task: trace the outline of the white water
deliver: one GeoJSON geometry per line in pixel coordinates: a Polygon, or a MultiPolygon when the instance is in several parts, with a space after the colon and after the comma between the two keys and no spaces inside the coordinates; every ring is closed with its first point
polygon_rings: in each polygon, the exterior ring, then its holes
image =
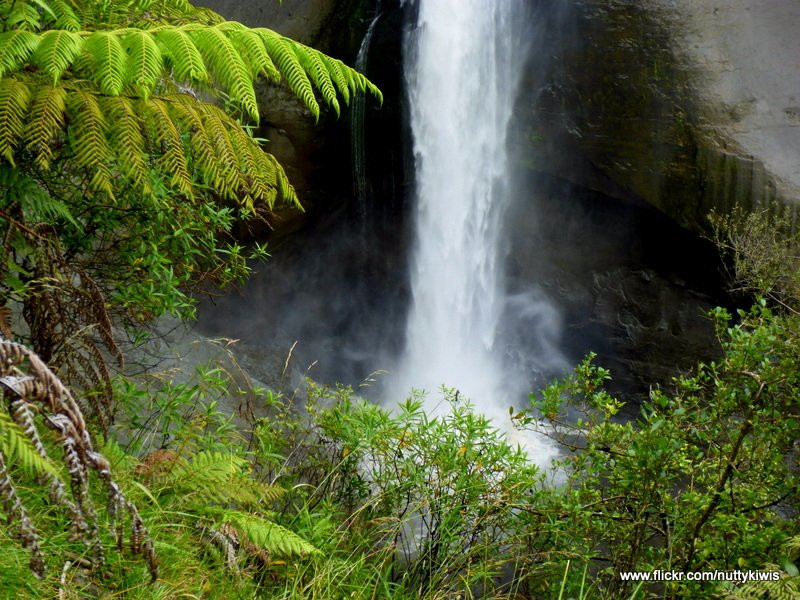
{"type": "MultiPolygon", "coordinates": [[[[526,20],[524,0],[418,0],[418,23],[408,39],[405,68],[409,92],[417,178],[416,238],[411,270],[412,305],[408,319],[405,352],[395,376],[394,390],[402,395],[413,388],[429,391],[427,410],[438,411],[436,391],[443,384],[456,388],[503,428],[507,420],[511,389],[496,338],[505,299],[503,265],[506,252],[501,225],[511,196],[506,184],[510,161],[505,143],[527,47],[523,30],[526,20]]],[[[532,448],[539,456],[545,449],[532,448]]]]}
{"type": "MultiPolygon", "coordinates": [[[[368,210],[368,187],[366,173],[365,136],[365,112],[366,94],[355,94],[351,103],[351,148],[353,171],[353,181],[354,193],[358,203],[360,233],[365,240],[369,219],[368,210]]],[[[381,15],[381,4],[379,0],[376,7],[376,13],[372,20],[360,45],[354,67],[361,73],[366,73],[371,41],[378,21],[381,15]]]]}

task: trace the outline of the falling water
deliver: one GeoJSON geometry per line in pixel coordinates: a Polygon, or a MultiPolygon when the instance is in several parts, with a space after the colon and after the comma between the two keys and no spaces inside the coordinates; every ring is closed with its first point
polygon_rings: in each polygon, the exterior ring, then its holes
{"type": "MultiPolygon", "coordinates": [[[[411,119],[417,175],[416,244],[411,269],[412,304],[407,324],[405,353],[398,370],[396,391],[420,387],[431,393],[443,384],[457,388],[488,416],[508,419],[507,408],[512,402],[496,335],[504,305],[504,246],[501,227],[510,196],[507,186],[509,163],[506,139],[526,51],[524,0],[493,2],[482,0],[418,0],[418,21],[410,36],[404,63],[411,104],[411,119]]],[[[436,411],[435,398],[427,408],[436,411]]]]}
{"type": "MultiPolygon", "coordinates": [[[[352,100],[350,117],[351,131],[351,154],[353,169],[353,179],[354,195],[357,202],[359,223],[362,239],[366,239],[366,233],[369,218],[368,211],[369,202],[367,195],[368,191],[366,173],[365,140],[364,130],[365,116],[365,94],[356,94],[352,100]]],[[[378,0],[375,13],[358,50],[355,67],[360,73],[366,73],[370,46],[376,25],[381,15],[380,8],[380,0],[378,0]]]]}

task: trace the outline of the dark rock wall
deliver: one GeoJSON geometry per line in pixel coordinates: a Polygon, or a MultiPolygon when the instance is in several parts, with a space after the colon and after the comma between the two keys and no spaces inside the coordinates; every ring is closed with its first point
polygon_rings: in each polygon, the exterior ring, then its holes
{"type": "MultiPolygon", "coordinates": [[[[536,170],[561,176],[575,183],[617,196],[642,198],[680,224],[702,232],[707,226],[706,216],[711,209],[727,211],[737,203],[751,209],[795,202],[790,187],[771,171],[771,153],[755,154],[748,151],[728,126],[741,108],[725,106],[708,95],[705,84],[719,74],[710,71],[684,47],[688,42],[684,30],[688,16],[672,3],[634,0],[576,0],[570,3],[546,3],[543,18],[551,20],[544,51],[552,56],[545,85],[527,104],[527,139],[517,139],[523,157],[536,170]]],[[[791,122],[783,130],[791,133],[791,122]]],[[[707,38],[719,33],[705,32],[707,38]]]]}

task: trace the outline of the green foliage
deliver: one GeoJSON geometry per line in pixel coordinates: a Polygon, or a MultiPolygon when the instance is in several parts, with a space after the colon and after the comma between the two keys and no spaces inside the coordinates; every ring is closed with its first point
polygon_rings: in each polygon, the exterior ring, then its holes
{"type": "Polygon", "coordinates": [[[18,424],[6,412],[0,412],[0,454],[12,465],[18,466],[29,476],[47,474],[56,477],[61,476],[55,465],[51,462],[49,458],[40,454],[31,440],[26,434],[24,429],[18,424]]]}
{"type": "Polygon", "coordinates": [[[763,296],[785,308],[797,312],[800,308],[800,234],[788,206],[785,211],[776,213],[765,210],[757,212],[746,211],[738,206],[726,215],[711,212],[709,216],[713,231],[713,239],[731,264],[732,268],[730,275],[736,290],[763,296]]]}
{"type": "MultiPolygon", "coordinates": [[[[798,385],[799,381],[798,319],[774,314],[762,302],[748,312],[740,311],[736,326],[727,312],[718,308],[714,315],[724,356],[717,362],[699,365],[695,374],[678,378],[671,396],[657,389],[642,406],[640,419],[621,424],[612,418],[620,406],[601,388],[609,373],[593,365],[591,357],[579,366],[574,376],[550,387],[532,400],[542,418],[522,417],[521,422],[555,438],[570,449],[571,455],[561,463],[567,480],[541,509],[559,517],[553,522],[562,550],[594,565],[594,582],[601,597],[619,598],[631,592],[633,583],[620,580],[620,571],[677,571],[755,569],[773,561],[775,549],[797,532],[797,523],[781,518],[782,507],[797,506],[800,475],[791,463],[800,430],[798,385]],[[565,420],[568,408],[581,415],[575,420],[565,420]]],[[[722,583],[671,582],[642,590],[653,595],[662,587],[669,597],[712,597],[725,591],[722,583]]]]}
{"type": "Polygon", "coordinates": [[[22,306],[34,349],[59,369],[71,385],[110,387],[105,365],[86,370],[87,363],[99,364],[102,345],[119,359],[110,324],[138,325],[167,312],[190,319],[194,304],[191,294],[241,281],[249,272],[248,259],[266,257],[263,247],[247,250],[229,240],[236,220],[266,219],[277,205],[300,209],[299,201],[281,166],[251,133],[258,114],[254,84],[259,77],[290,86],[316,119],[321,114],[317,95],[338,114],[340,98],[347,101],[356,90],[381,95],[367,79],[334,59],[263,28],[251,29],[181,0],[77,3],[70,0],[0,0],[0,174],[0,225],[6,258],[0,264],[0,306],[22,306]]]}
{"type": "Polygon", "coordinates": [[[479,415],[453,390],[445,390],[445,400],[453,411],[445,417],[430,418],[423,413],[419,399],[412,399],[401,405],[395,415],[355,397],[349,388],[330,389],[311,385],[309,411],[313,421],[304,427],[284,417],[258,436],[260,444],[274,454],[281,440],[292,448],[293,460],[281,462],[280,472],[286,484],[297,482],[284,500],[292,527],[321,550],[323,555],[305,567],[290,585],[280,582],[271,594],[287,597],[327,596],[323,590],[335,576],[338,588],[356,597],[442,598],[473,594],[496,598],[511,596],[517,588],[513,578],[504,582],[502,575],[520,567],[527,560],[530,519],[523,508],[542,490],[542,475],[520,449],[510,446],[485,418],[479,415]]]}
{"type": "Polygon", "coordinates": [[[144,557],[153,581],[158,572],[152,543],[137,508],[125,495],[112,477],[110,463],[103,455],[95,450],[80,407],[69,391],[36,355],[21,345],[0,338],[0,383],[3,389],[4,406],[0,413],[0,499],[8,528],[9,542],[17,542],[29,555],[29,567],[38,578],[44,578],[49,564],[63,562],[68,548],[81,544],[86,564],[94,569],[103,565],[107,544],[102,535],[94,498],[90,494],[91,485],[102,482],[105,489],[100,495],[107,503],[108,521],[118,547],[123,545],[126,516],[129,520],[131,552],[144,557]],[[50,505],[49,512],[62,522],[62,532],[69,531],[69,540],[47,553],[40,540],[41,532],[49,527],[30,507],[43,502],[50,505]],[[60,469],[48,457],[54,450],[62,456],[63,465],[60,469]],[[66,517],[68,529],[63,522],[66,517]]]}

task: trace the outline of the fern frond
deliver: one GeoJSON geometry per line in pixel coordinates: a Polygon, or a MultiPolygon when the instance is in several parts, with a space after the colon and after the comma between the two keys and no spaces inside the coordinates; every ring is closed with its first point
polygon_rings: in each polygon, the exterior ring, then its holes
{"type": "Polygon", "coordinates": [[[123,44],[128,56],[128,62],[125,77],[125,83],[133,86],[139,95],[145,98],[149,96],[150,91],[154,89],[162,73],[163,58],[156,42],[152,35],[140,30],[135,30],[123,37],[123,44]]]}
{"type": "Polygon", "coordinates": [[[258,200],[265,203],[269,208],[273,207],[277,192],[274,183],[274,175],[264,168],[263,152],[243,130],[237,138],[246,138],[239,145],[239,167],[246,184],[246,195],[244,201],[245,205],[250,211],[254,211],[254,201],[258,200]]]}
{"type": "Polygon", "coordinates": [[[243,184],[238,166],[239,162],[237,155],[237,150],[231,140],[231,118],[215,105],[205,104],[201,106],[203,121],[208,138],[214,149],[217,159],[219,188],[223,194],[232,197],[243,184]]]}
{"type": "Polygon", "coordinates": [[[117,164],[121,173],[135,186],[141,186],[145,192],[149,189],[147,174],[149,164],[145,150],[146,146],[142,128],[142,120],[137,114],[132,101],[128,98],[122,96],[118,97],[101,97],[99,100],[101,108],[109,121],[114,123],[114,127],[110,128],[109,139],[111,146],[116,149],[117,164]]]}
{"type": "Polygon", "coordinates": [[[112,32],[94,32],[84,42],[83,49],[90,57],[94,81],[96,81],[102,93],[110,95],[119,95],[123,88],[126,72],[126,62],[127,56],[117,35],[112,32]]]}
{"type": "Polygon", "coordinates": [[[329,106],[333,108],[338,117],[340,113],[340,109],[335,88],[326,66],[316,52],[299,44],[294,44],[294,50],[302,67],[310,76],[315,85],[329,106]]]}
{"type": "Polygon", "coordinates": [[[242,57],[222,30],[217,27],[205,27],[192,30],[190,34],[204,58],[207,66],[211,68],[212,74],[226,90],[232,100],[242,106],[251,118],[257,122],[259,117],[256,98],[252,79],[242,57]]]}
{"type": "Polygon", "coordinates": [[[21,30],[12,30],[0,34],[0,78],[21,68],[30,58],[39,41],[38,36],[32,32],[21,30]]]}
{"type": "Polygon", "coordinates": [[[298,209],[303,210],[295,191],[286,174],[282,167],[272,154],[265,153],[267,161],[272,164],[276,176],[278,189],[281,197],[285,203],[293,205],[298,209]]]}
{"type": "Polygon", "coordinates": [[[158,99],[152,99],[148,101],[141,101],[137,103],[140,109],[144,113],[146,123],[157,153],[161,155],[158,159],[159,164],[165,173],[171,174],[170,184],[188,197],[193,197],[192,183],[180,132],[173,121],[169,113],[168,105],[165,101],[158,99]]]}
{"type": "Polygon", "coordinates": [[[321,53],[320,58],[326,66],[329,75],[336,86],[339,93],[343,98],[346,104],[349,104],[351,95],[350,80],[345,74],[347,70],[338,60],[321,53]]]}
{"type": "Polygon", "coordinates": [[[34,159],[38,165],[44,168],[48,168],[54,156],[54,140],[63,130],[65,121],[66,99],[66,90],[60,86],[42,85],[35,92],[27,127],[23,137],[26,148],[34,154],[34,159]]]}
{"type": "Polygon", "coordinates": [[[154,34],[163,54],[168,60],[174,75],[178,80],[203,82],[208,80],[208,73],[202,55],[186,31],[174,28],[166,28],[158,31],[154,34]]]}
{"type": "Polygon", "coordinates": [[[250,30],[234,30],[226,34],[245,61],[245,63],[248,67],[252,78],[254,79],[262,75],[275,82],[280,81],[280,73],[275,66],[268,53],[260,36],[256,33],[250,30]]]}
{"type": "Polygon", "coordinates": [[[294,94],[304,103],[315,119],[319,119],[320,109],[315,97],[311,83],[294,51],[293,42],[268,29],[258,29],[257,31],[261,37],[273,62],[278,68],[285,81],[294,94]]]}
{"type": "Polygon", "coordinates": [[[108,143],[106,129],[107,125],[96,96],[90,92],[78,90],[67,94],[67,112],[70,122],[70,132],[74,135],[70,145],[74,153],[74,159],[77,165],[87,170],[92,176],[90,184],[92,188],[106,192],[109,196],[113,196],[110,170],[108,166],[111,156],[111,150],[108,143]]]}
{"type": "Polygon", "coordinates": [[[318,549],[298,535],[290,530],[275,523],[245,512],[232,510],[224,510],[220,515],[223,522],[232,524],[237,530],[248,538],[252,544],[271,553],[286,556],[300,556],[319,553],[318,549]]]}
{"type": "Polygon", "coordinates": [[[785,546],[790,555],[800,555],[800,535],[796,535],[786,541],[785,546]]]}
{"type": "Polygon", "coordinates": [[[76,33],[64,30],[51,30],[42,34],[32,57],[33,64],[51,77],[55,84],[77,58],[83,46],[83,39],[76,33]]]}
{"type": "Polygon", "coordinates": [[[74,32],[81,29],[81,25],[80,20],[70,4],[62,0],[48,0],[47,4],[52,13],[55,18],[55,28],[74,32]]]}
{"type": "Polygon", "coordinates": [[[219,190],[224,197],[235,183],[227,182],[223,176],[225,168],[221,169],[218,158],[203,121],[202,110],[203,105],[186,94],[176,94],[165,98],[170,103],[170,110],[183,131],[188,133],[188,146],[201,180],[207,185],[219,190]]]}
{"type": "Polygon", "coordinates": [[[0,156],[4,157],[11,165],[15,165],[13,157],[15,148],[27,123],[27,113],[31,98],[31,93],[27,85],[22,82],[11,79],[2,79],[0,83],[0,156]]]}
{"type": "MultiPolygon", "coordinates": [[[[23,429],[5,411],[0,411],[0,451],[7,459],[12,466],[17,465],[26,473],[31,476],[42,474],[48,474],[60,478],[59,470],[53,462],[40,454],[23,429]]],[[[4,379],[0,378],[0,385],[5,386],[4,379]]]]}
{"type": "Polygon", "coordinates": [[[6,28],[14,28],[19,30],[36,31],[41,28],[40,14],[36,7],[24,1],[13,2],[9,11],[3,15],[3,23],[6,28]]]}
{"type": "Polygon", "coordinates": [[[0,500],[6,508],[7,516],[7,525],[16,528],[16,535],[22,542],[23,547],[32,552],[29,566],[35,575],[40,578],[45,574],[45,563],[39,542],[39,536],[28,515],[27,510],[18,495],[13,482],[9,474],[5,461],[4,453],[0,451],[0,500]]]}
{"type": "Polygon", "coordinates": [[[181,505],[186,508],[206,506],[212,503],[260,506],[275,500],[283,494],[283,490],[279,487],[256,481],[250,475],[248,461],[232,453],[209,451],[203,451],[194,455],[191,461],[180,461],[161,478],[164,492],[177,494],[181,505]]]}
{"type": "Polygon", "coordinates": [[[163,481],[167,491],[183,494],[189,493],[207,498],[216,498],[217,489],[225,485],[235,473],[240,472],[246,463],[244,459],[231,453],[208,451],[202,451],[194,455],[191,461],[180,461],[168,474],[163,481]]]}
{"type": "Polygon", "coordinates": [[[26,223],[34,224],[42,222],[51,222],[62,221],[67,222],[76,227],[80,227],[68,207],[61,201],[53,198],[32,178],[9,166],[0,165],[0,186],[5,188],[4,199],[8,205],[15,203],[19,205],[26,223]]]}

